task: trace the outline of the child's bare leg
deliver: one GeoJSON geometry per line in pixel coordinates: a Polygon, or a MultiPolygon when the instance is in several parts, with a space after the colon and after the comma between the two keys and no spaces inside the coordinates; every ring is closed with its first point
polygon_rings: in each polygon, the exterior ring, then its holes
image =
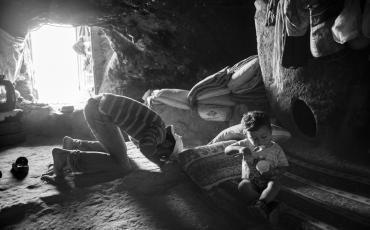
{"type": "Polygon", "coordinates": [[[266,203],[268,203],[274,200],[278,194],[281,188],[281,184],[277,181],[269,181],[266,188],[263,190],[259,198],[259,200],[261,200],[265,202],[266,203]]]}
{"type": "Polygon", "coordinates": [[[260,195],[255,188],[255,187],[251,182],[250,180],[244,179],[239,183],[238,188],[238,189],[242,196],[248,204],[250,204],[260,197],[260,195]]]}

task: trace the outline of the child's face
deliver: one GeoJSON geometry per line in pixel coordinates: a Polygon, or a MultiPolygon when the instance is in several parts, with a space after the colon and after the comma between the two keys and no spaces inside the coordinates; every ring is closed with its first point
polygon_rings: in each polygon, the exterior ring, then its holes
{"type": "Polygon", "coordinates": [[[257,147],[258,146],[269,146],[272,140],[272,133],[270,128],[266,126],[263,126],[257,130],[253,131],[247,131],[246,133],[247,137],[251,143],[253,145],[257,147]]]}

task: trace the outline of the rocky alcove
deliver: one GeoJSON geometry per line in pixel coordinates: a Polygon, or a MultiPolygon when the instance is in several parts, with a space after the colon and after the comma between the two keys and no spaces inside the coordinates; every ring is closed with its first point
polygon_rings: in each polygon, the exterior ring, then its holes
{"type": "MultiPolygon", "coordinates": [[[[274,123],[289,131],[292,138],[280,143],[292,161],[292,173],[316,179],[327,186],[337,186],[360,196],[355,198],[366,205],[345,206],[341,199],[333,199],[333,194],[313,199],[323,201],[314,207],[336,207],[339,211],[348,209],[350,221],[344,221],[344,226],[370,225],[366,221],[369,208],[366,193],[369,189],[369,118],[370,39],[363,36],[341,45],[340,51],[321,57],[313,57],[310,53],[310,30],[301,38],[291,51],[297,62],[304,56],[305,62],[297,66],[283,66],[281,47],[278,43],[283,40],[277,26],[266,24],[266,17],[274,1],[260,0],[251,1],[233,0],[55,0],[0,0],[0,73],[13,83],[23,99],[30,102],[23,111],[23,121],[24,135],[17,137],[18,148],[5,147],[0,154],[1,167],[11,163],[9,159],[18,152],[29,154],[30,162],[50,161],[50,150],[63,135],[93,138],[84,121],[81,108],[77,108],[73,113],[57,111],[47,105],[34,103],[37,97],[29,83],[34,78],[30,33],[45,25],[68,25],[88,28],[91,39],[91,60],[93,65],[94,93],[113,93],[128,96],[143,102],[143,95],[149,90],[164,89],[168,88],[190,90],[197,82],[227,66],[231,66],[246,58],[257,54],[265,91],[268,101],[267,111],[271,114],[274,123]],[[353,209],[362,216],[358,219],[351,217],[353,209]],[[348,185],[339,185],[338,178],[343,179],[348,185]],[[329,173],[333,178],[329,179],[319,173],[329,173]],[[44,143],[49,137],[53,143],[44,143]],[[307,164],[314,165],[309,170],[307,164]]],[[[0,212],[0,221],[10,219],[9,225],[14,224],[15,228],[35,227],[56,217],[53,223],[57,226],[63,226],[63,214],[72,215],[81,208],[88,208],[87,214],[68,223],[68,227],[93,227],[111,228],[104,225],[105,218],[115,228],[160,228],[170,229],[178,225],[180,229],[222,229],[236,219],[232,212],[232,219],[209,208],[209,203],[201,203],[208,198],[196,195],[200,192],[175,169],[169,168],[174,177],[163,171],[148,179],[145,173],[134,174],[124,180],[108,182],[88,188],[77,189],[72,193],[78,198],[67,201],[74,209],[70,212],[63,209],[65,194],[40,184],[39,177],[40,172],[31,172],[31,181],[27,188],[13,189],[21,187],[18,182],[5,175],[1,180],[11,182],[1,188],[7,203],[0,212]],[[123,200],[117,204],[120,210],[129,203],[128,213],[131,219],[124,223],[118,221],[127,217],[121,211],[116,215],[107,213],[116,211],[115,198],[123,200]],[[101,211],[96,226],[85,221],[93,216],[100,203],[111,207],[101,211]],[[25,199],[26,206],[22,206],[22,194],[26,191],[33,191],[25,199]],[[186,210],[183,214],[178,210],[173,214],[171,207],[178,206],[186,210]],[[171,213],[177,217],[167,223],[164,216],[171,213]],[[33,200],[41,190],[43,202],[33,200]],[[137,199],[142,204],[149,202],[148,206],[135,206],[137,199]],[[142,188],[134,183],[136,179],[142,180],[142,188]],[[158,184],[150,179],[152,177],[160,177],[158,184]],[[133,198],[129,196],[131,192],[140,194],[133,198]],[[13,201],[13,196],[20,198],[18,203],[13,201]],[[192,211],[202,217],[196,219],[192,211]],[[167,201],[169,205],[157,208],[167,201]],[[36,206],[36,212],[29,211],[36,206]],[[22,215],[14,217],[18,211],[22,215]]],[[[178,131],[190,147],[206,144],[222,130],[239,122],[241,115],[247,108],[235,106],[232,118],[226,121],[204,121],[193,108],[186,111],[160,104],[152,106],[168,124],[176,123],[178,131]]],[[[290,199],[291,191],[297,188],[304,188],[302,180],[296,184],[289,181],[298,178],[292,176],[284,181],[288,187],[280,198],[299,205],[306,199],[290,199]]],[[[141,157],[139,151],[132,146],[132,157],[138,160],[139,168],[158,173],[159,169],[141,157]]],[[[326,1],[340,9],[345,1],[326,1]]],[[[334,213],[331,219],[340,219],[342,214],[334,213]]],[[[311,186],[332,192],[328,187],[311,186]]],[[[366,0],[361,0],[362,7],[370,3],[366,0]]],[[[34,166],[46,170],[39,162],[34,166]]],[[[306,215],[311,210],[304,204],[306,215]]],[[[220,201],[219,206],[229,207],[220,201]]],[[[239,222],[232,227],[239,228],[239,222]]],[[[293,221],[284,225],[289,226],[293,221]]]]}

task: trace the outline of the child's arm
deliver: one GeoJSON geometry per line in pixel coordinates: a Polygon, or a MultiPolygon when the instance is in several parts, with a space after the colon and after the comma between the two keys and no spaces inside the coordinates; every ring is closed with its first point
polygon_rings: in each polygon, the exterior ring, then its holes
{"type": "Polygon", "coordinates": [[[250,153],[250,151],[248,147],[245,146],[248,146],[246,142],[248,141],[246,140],[242,140],[226,147],[224,151],[226,155],[244,154],[246,154],[250,153]]]}

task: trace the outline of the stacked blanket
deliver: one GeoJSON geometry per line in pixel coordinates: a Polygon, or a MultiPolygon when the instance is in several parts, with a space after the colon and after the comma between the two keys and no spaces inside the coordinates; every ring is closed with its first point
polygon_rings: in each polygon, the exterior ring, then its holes
{"type": "Polygon", "coordinates": [[[179,109],[190,110],[196,111],[203,120],[212,121],[224,122],[232,119],[236,106],[241,105],[245,105],[248,110],[267,110],[268,106],[268,102],[257,55],[253,55],[237,63],[231,67],[226,67],[196,83],[190,90],[178,89],[164,89],[152,91],[149,96],[145,99],[148,103],[158,104],[163,103],[179,109]]]}
{"type": "Polygon", "coordinates": [[[237,142],[233,140],[229,140],[208,145],[205,145],[190,149],[184,151],[178,154],[177,159],[179,163],[190,178],[197,184],[202,188],[208,190],[215,186],[219,185],[218,184],[228,180],[240,178],[241,174],[241,156],[233,157],[235,156],[225,156],[224,151],[225,147],[231,144],[237,142]]]}

